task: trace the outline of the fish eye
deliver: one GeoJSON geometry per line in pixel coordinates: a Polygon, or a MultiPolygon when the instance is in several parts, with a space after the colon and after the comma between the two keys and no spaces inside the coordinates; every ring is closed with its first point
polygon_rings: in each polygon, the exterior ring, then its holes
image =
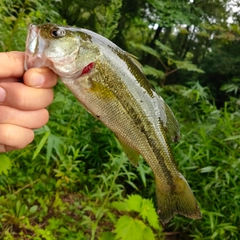
{"type": "Polygon", "coordinates": [[[50,30],[50,35],[54,38],[59,38],[65,36],[66,33],[64,29],[60,29],[60,28],[55,27],[50,30]]]}

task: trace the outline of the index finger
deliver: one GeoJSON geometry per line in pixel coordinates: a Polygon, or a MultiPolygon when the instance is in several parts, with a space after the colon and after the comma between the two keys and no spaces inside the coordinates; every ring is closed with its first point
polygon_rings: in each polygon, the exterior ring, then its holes
{"type": "Polygon", "coordinates": [[[13,51],[11,52],[1,52],[0,55],[0,63],[1,69],[0,74],[0,78],[7,78],[14,77],[18,78],[23,76],[24,70],[24,58],[25,52],[13,51]]]}

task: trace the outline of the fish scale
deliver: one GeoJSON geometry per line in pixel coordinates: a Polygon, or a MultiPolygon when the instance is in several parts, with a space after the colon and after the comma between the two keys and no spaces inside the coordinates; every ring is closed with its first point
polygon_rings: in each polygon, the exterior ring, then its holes
{"type": "Polygon", "coordinates": [[[179,138],[179,125],[171,110],[161,97],[152,90],[139,64],[134,57],[121,49],[104,37],[85,29],[62,26],[54,24],[44,24],[38,26],[30,24],[26,45],[25,63],[26,69],[33,67],[48,67],[58,74],[61,80],[70,90],[85,108],[105,125],[114,132],[129,159],[135,167],[138,163],[139,155],[142,155],[153,171],[155,179],[158,210],[162,224],[166,223],[176,214],[180,214],[190,218],[197,219],[201,218],[201,214],[195,198],[187,182],[178,170],[173,157],[168,140],[175,140],[179,138]]]}

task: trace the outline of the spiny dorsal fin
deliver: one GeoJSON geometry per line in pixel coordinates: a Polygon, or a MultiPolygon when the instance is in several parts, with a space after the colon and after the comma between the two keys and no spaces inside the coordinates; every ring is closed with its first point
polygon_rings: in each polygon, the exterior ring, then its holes
{"type": "Polygon", "coordinates": [[[142,71],[143,67],[142,64],[137,60],[138,58],[134,55],[127,52],[126,51],[127,54],[133,62],[141,71],[143,74],[143,69],[142,71]]]}

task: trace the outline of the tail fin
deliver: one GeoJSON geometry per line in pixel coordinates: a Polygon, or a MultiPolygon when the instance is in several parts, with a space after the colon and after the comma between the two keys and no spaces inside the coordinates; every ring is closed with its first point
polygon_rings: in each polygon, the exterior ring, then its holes
{"type": "Polygon", "coordinates": [[[180,214],[186,217],[194,219],[201,219],[201,213],[199,207],[193,194],[187,182],[183,176],[179,172],[179,175],[173,177],[173,181],[174,185],[171,189],[165,185],[159,180],[155,177],[156,183],[156,190],[158,207],[158,211],[162,224],[166,224],[175,214],[180,214]]]}

